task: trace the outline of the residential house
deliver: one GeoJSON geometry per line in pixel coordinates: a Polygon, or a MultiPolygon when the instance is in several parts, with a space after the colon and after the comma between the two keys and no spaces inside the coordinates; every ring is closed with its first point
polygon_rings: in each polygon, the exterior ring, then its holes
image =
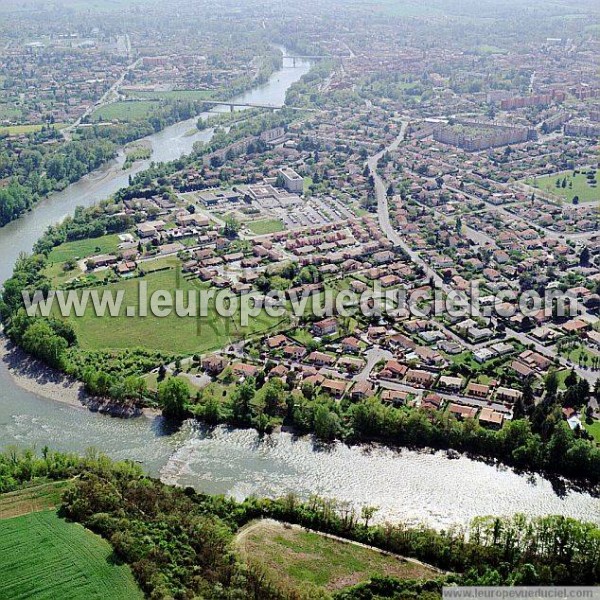
{"type": "Polygon", "coordinates": [[[255,377],[259,370],[259,368],[253,365],[248,364],[244,363],[237,363],[232,366],[232,371],[235,376],[240,377],[255,377]]]}
{"type": "Polygon", "coordinates": [[[470,382],[465,391],[465,395],[480,398],[487,398],[490,392],[490,386],[482,384],[479,384],[475,382],[470,382]]]}
{"type": "Polygon", "coordinates": [[[476,407],[470,407],[454,403],[450,403],[448,409],[449,413],[454,415],[457,419],[462,420],[469,418],[475,418],[477,411],[476,407]]]}
{"type": "Polygon", "coordinates": [[[462,388],[463,382],[463,378],[459,376],[456,377],[452,376],[441,376],[438,381],[437,386],[442,389],[445,389],[453,391],[458,391],[462,388]]]}
{"type": "Polygon", "coordinates": [[[435,379],[435,375],[427,371],[415,369],[409,369],[406,373],[406,382],[414,384],[423,387],[427,388],[431,386],[435,379]]]}
{"type": "Polygon", "coordinates": [[[338,329],[338,325],[336,319],[331,317],[320,321],[313,324],[313,330],[316,336],[321,337],[337,333],[338,329]]]}
{"type": "Polygon", "coordinates": [[[340,380],[330,379],[324,379],[321,385],[321,389],[330,395],[336,398],[341,398],[344,394],[346,390],[347,385],[345,381],[340,380]]]}
{"type": "Polygon", "coordinates": [[[201,368],[205,371],[210,375],[214,376],[220,374],[228,366],[229,362],[225,357],[215,354],[204,357],[201,362],[201,368]]]}
{"type": "Polygon", "coordinates": [[[496,400],[505,401],[505,402],[514,403],[522,397],[522,392],[511,388],[502,387],[498,387],[496,393],[496,400]]]}
{"type": "Polygon", "coordinates": [[[351,391],[351,398],[354,400],[360,400],[373,395],[374,389],[373,385],[369,381],[363,380],[365,381],[358,381],[353,387],[351,391]]]}
{"type": "Polygon", "coordinates": [[[503,414],[488,407],[483,407],[479,415],[479,423],[484,426],[495,429],[501,429],[504,419],[504,415],[503,414]]]}

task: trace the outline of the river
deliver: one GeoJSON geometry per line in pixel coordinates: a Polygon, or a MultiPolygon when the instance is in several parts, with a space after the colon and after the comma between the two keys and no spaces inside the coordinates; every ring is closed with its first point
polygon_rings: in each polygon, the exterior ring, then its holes
{"type": "MultiPolygon", "coordinates": [[[[476,515],[526,513],[530,515],[563,514],[600,523],[600,502],[588,494],[572,491],[557,493],[549,481],[539,476],[522,476],[506,468],[492,466],[463,457],[450,461],[443,453],[400,451],[377,447],[348,447],[340,443],[327,447],[316,446],[310,437],[297,438],[286,432],[261,438],[251,430],[208,429],[187,421],[179,431],[171,432],[161,417],[122,420],[43,398],[22,389],[15,384],[4,363],[0,362],[0,447],[16,444],[39,449],[45,445],[59,450],[81,452],[92,446],[118,459],[129,458],[140,462],[149,473],[160,476],[167,482],[193,486],[206,492],[228,494],[240,499],[252,494],[277,496],[292,491],[304,496],[315,493],[353,503],[358,507],[365,504],[380,506],[378,519],[422,521],[439,528],[466,522],[476,515]]],[[[42,202],[30,213],[0,230],[0,282],[10,276],[14,262],[20,252],[29,251],[46,228],[71,213],[79,205],[88,206],[108,196],[127,184],[129,175],[146,168],[150,161],[144,161],[127,170],[122,169],[125,156],[121,153],[116,160],[42,202]]],[[[154,161],[172,160],[190,152],[195,141],[210,139],[211,130],[187,135],[195,126],[196,118],[172,126],[146,139],[152,144],[154,161]]],[[[296,68],[286,67],[272,76],[268,83],[239,97],[237,101],[275,104],[283,102],[287,88],[309,70],[309,64],[298,62],[296,68]]]]}

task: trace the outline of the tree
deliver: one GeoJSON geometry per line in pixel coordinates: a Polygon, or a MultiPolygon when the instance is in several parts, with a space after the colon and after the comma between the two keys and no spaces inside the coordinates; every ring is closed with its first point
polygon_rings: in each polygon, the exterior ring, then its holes
{"type": "Polygon", "coordinates": [[[332,412],[324,405],[321,405],[316,408],[314,418],[314,427],[315,435],[320,439],[326,441],[333,441],[338,435],[340,427],[340,423],[338,415],[332,412]]]}
{"type": "Polygon", "coordinates": [[[76,268],[77,264],[75,260],[71,258],[66,261],[65,261],[62,268],[64,272],[68,272],[73,270],[76,268]]]}
{"type": "Polygon", "coordinates": [[[144,399],[143,398],[147,391],[147,385],[145,380],[140,377],[133,375],[125,378],[123,383],[125,395],[125,397],[131,399],[135,399],[140,402],[144,399]]]}
{"type": "Polygon", "coordinates": [[[573,368],[566,377],[564,383],[566,388],[569,388],[577,384],[578,380],[578,377],[575,372],[573,368]]]}
{"type": "Polygon", "coordinates": [[[284,399],[284,392],[283,383],[279,378],[275,378],[268,381],[262,390],[265,409],[266,414],[273,416],[280,414],[285,405],[284,399]]]}
{"type": "Polygon", "coordinates": [[[224,227],[223,232],[226,237],[231,239],[236,237],[238,232],[240,228],[240,225],[236,218],[232,215],[228,215],[225,220],[225,224],[224,227]]]}
{"type": "Polygon", "coordinates": [[[64,368],[64,354],[68,346],[67,341],[62,337],[56,334],[48,322],[44,320],[37,320],[26,329],[22,339],[22,345],[25,350],[31,354],[42,360],[52,367],[59,369],[64,368]]]}
{"type": "Polygon", "coordinates": [[[254,380],[249,378],[240,385],[235,388],[231,396],[231,407],[234,420],[240,423],[249,423],[252,417],[251,406],[251,402],[254,398],[255,392],[254,380]]]}
{"type": "Polygon", "coordinates": [[[220,412],[220,405],[219,401],[215,396],[211,394],[205,402],[202,408],[201,416],[207,423],[211,424],[215,424],[219,423],[221,417],[220,412]]]}
{"type": "Polygon", "coordinates": [[[551,370],[546,377],[544,383],[545,388],[547,397],[554,397],[558,391],[559,382],[557,374],[555,370],[551,370]]]}
{"type": "Polygon", "coordinates": [[[524,379],[522,395],[515,404],[513,417],[514,419],[521,418],[531,413],[535,405],[534,395],[532,385],[531,376],[524,379]]]}
{"type": "Polygon", "coordinates": [[[590,253],[588,248],[586,245],[582,250],[580,254],[579,260],[581,266],[589,266],[590,253]]]}
{"type": "Polygon", "coordinates": [[[187,384],[181,378],[171,377],[159,385],[158,392],[158,400],[162,408],[163,415],[167,417],[180,418],[185,415],[187,405],[190,399],[190,393],[187,384]]]}
{"type": "Polygon", "coordinates": [[[375,513],[380,509],[374,506],[363,506],[361,509],[361,516],[365,522],[365,527],[369,527],[369,522],[373,517],[375,513]]]}

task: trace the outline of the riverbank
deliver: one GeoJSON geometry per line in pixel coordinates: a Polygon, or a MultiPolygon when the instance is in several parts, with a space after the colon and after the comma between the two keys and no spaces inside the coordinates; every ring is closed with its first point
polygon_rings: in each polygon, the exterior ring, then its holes
{"type": "Polygon", "coordinates": [[[45,399],[96,412],[122,418],[130,418],[143,416],[153,418],[161,413],[156,410],[137,406],[133,404],[119,404],[106,399],[94,397],[86,393],[83,383],[58,371],[53,369],[42,362],[32,357],[10,341],[4,334],[0,334],[0,361],[6,368],[13,382],[22,389],[45,399]]]}

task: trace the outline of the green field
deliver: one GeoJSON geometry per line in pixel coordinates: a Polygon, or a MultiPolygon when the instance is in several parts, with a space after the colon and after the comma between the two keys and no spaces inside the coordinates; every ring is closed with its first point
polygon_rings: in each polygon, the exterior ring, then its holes
{"type": "Polygon", "coordinates": [[[285,589],[294,589],[301,586],[303,590],[319,588],[332,592],[368,580],[374,576],[391,576],[407,579],[430,579],[437,576],[437,572],[423,565],[409,562],[397,557],[383,554],[371,549],[329,538],[319,534],[285,526],[273,521],[261,521],[242,529],[237,538],[237,545],[242,556],[255,563],[262,564],[271,580],[285,589]]]}
{"type": "MultiPolygon", "coordinates": [[[[174,310],[169,316],[162,318],[153,316],[149,309],[147,317],[126,317],[127,306],[139,307],[139,288],[140,278],[119,281],[98,289],[107,290],[116,294],[119,290],[123,290],[123,300],[119,316],[112,318],[108,316],[108,310],[103,318],[94,315],[92,303],[89,302],[85,315],[80,318],[73,316],[69,318],[77,333],[79,345],[85,350],[118,349],[141,347],[152,350],[182,354],[190,354],[219,348],[241,337],[278,328],[280,320],[269,316],[265,313],[249,319],[249,325],[243,328],[239,327],[239,318],[235,316],[231,318],[222,317],[216,313],[213,299],[208,304],[207,316],[198,318],[177,316],[174,310]]],[[[147,274],[144,278],[148,286],[148,299],[158,290],[175,292],[176,288],[182,290],[184,295],[184,305],[187,306],[188,290],[205,290],[210,287],[196,279],[190,280],[178,275],[176,268],[147,274]]]]}
{"type": "Polygon", "coordinates": [[[264,235],[278,232],[285,230],[284,225],[282,221],[278,219],[265,219],[263,220],[259,220],[247,223],[247,227],[256,235],[264,235]]]}
{"type": "MultiPolygon", "coordinates": [[[[6,126],[0,127],[0,135],[6,133],[9,135],[17,135],[30,133],[38,131],[42,129],[43,125],[41,124],[29,124],[27,125],[16,125],[6,126]]],[[[53,125],[57,129],[61,129],[67,125],[62,123],[58,123],[53,125]]]]}
{"type": "Polygon", "coordinates": [[[594,357],[598,356],[598,353],[590,349],[582,343],[562,348],[560,354],[569,360],[573,363],[578,365],[585,364],[592,367],[592,362],[594,357]]]}
{"type": "Polygon", "coordinates": [[[78,259],[95,255],[102,254],[113,253],[117,251],[120,241],[118,235],[112,234],[97,238],[91,238],[78,241],[67,242],[56,247],[49,253],[48,260],[49,263],[63,263],[70,259],[78,259]]]}
{"type": "Polygon", "coordinates": [[[136,98],[144,100],[160,100],[164,99],[171,100],[190,100],[188,101],[204,100],[210,98],[212,92],[209,90],[175,90],[171,91],[139,91],[127,92],[127,95],[132,98],[136,98]]]}
{"type": "Polygon", "coordinates": [[[56,600],[70,599],[131,600],[144,597],[135,582],[128,566],[115,564],[113,551],[107,542],[78,524],[68,523],[52,511],[45,511],[0,521],[0,597],[15,600],[29,598],[56,600]]]}
{"type": "Polygon", "coordinates": [[[0,120],[19,120],[22,116],[21,110],[9,104],[3,103],[0,106],[0,120]]]}
{"type": "Polygon", "coordinates": [[[60,505],[62,494],[70,483],[64,481],[57,482],[49,482],[30,486],[16,491],[3,494],[0,495],[0,519],[6,519],[31,513],[55,508],[60,505]]]}
{"type": "Polygon", "coordinates": [[[111,121],[115,120],[127,122],[143,119],[149,117],[160,105],[159,101],[145,100],[131,102],[123,101],[115,102],[102,107],[95,111],[92,116],[93,121],[111,121]]]}
{"type": "Polygon", "coordinates": [[[600,421],[594,421],[591,423],[586,422],[584,425],[585,430],[595,439],[596,443],[600,445],[600,421]]]}
{"type": "MultiPolygon", "coordinates": [[[[588,170],[584,170],[574,175],[572,171],[564,171],[556,174],[525,180],[527,184],[563,199],[571,203],[575,196],[578,196],[580,202],[600,201],[600,188],[589,185],[586,176],[588,170]],[[566,187],[562,188],[562,182],[566,177],[566,187]],[[555,186],[557,181],[560,183],[559,187],[555,186]]],[[[600,177],[600,169],[596,169],[595,174],[596,182],[600,177]]]]}

